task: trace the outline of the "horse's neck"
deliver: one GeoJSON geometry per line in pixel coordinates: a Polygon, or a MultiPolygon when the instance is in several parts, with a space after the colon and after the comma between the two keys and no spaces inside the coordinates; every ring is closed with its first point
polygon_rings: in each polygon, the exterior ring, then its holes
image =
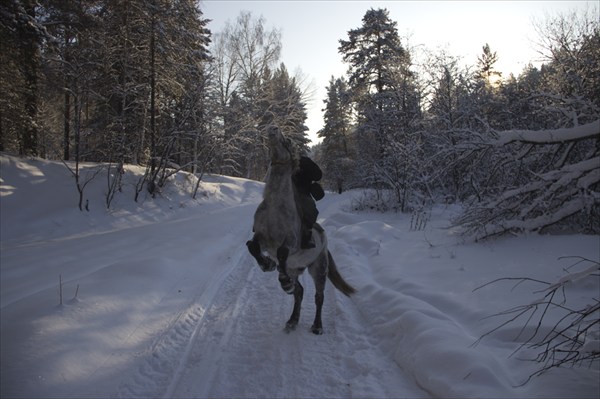
{"type": "Polygon", "coordinates": [[[273,165],[269,171],[265,185],[265,196],[269,195],[282,190],[291,192],[292,188],[292,173],[291,168],[286,165],[273,165]]]}
{"type": "Polygon", "coordinates": [[[265,186],[263,197],[263,207],[257,222],[255,218],[255,229],[263,234],[266,241],[266,247],[272,257],[276,257],[278,247],[285,243],[293,254],[300,245],[301,229],[301,224],[296,197],[296,192],[292,179],[292,170],[291,166],[279,165],[272,165],[265,186]]]}
{"type": "Polygon", "coordinates": [[[265,186],[264,195],[264,199],[269,200],[275,200],[280,201],[289,198],[294,198],[294,194],[293,183],[291,177],[291,167],[284,165],[272,165],[265,186]]]}

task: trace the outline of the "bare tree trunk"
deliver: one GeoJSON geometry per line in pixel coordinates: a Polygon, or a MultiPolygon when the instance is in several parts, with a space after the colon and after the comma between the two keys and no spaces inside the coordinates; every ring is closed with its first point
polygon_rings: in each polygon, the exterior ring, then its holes
{"type": "Polygon", "coordinates": [[[70,94],[68,90],[66,90],[67,85],[66,78],[65,81],[64,106],[63,120],[64,118],[64,137],[63,146],[64,152],[63,156],[64,160],[69,160],[70,156],[70,98],[70,94]]]}
{"type": "MultiPolygon", "coordinates": [[[[70,106],[71,108],[70,100],[71,94],[69,90],[70,83],[69,79],[68,68],[70,68],[68,56],[68,48],[70,37],[69,32],[65,32],[64,43],[64,63],[62,67],[63,68],[64,88],[64,99],[63,122],[64,126],[63,130],[64,134],[63,149],[63,156],[64,160],[69,160],[70,156],[70,106]]],[[[69,29],[65,25],[65,30],[69,29]]]]}
{"type": "Polygon", "coordinates": [[[155,98],[156,92],[155,49],[155,15],[153,10],[151,18],[150,56],[150,122],[151,144],[151,171],[150,175],[154,177],[156,165],[155,162],[157,154],[156,141],[156,119],[155,98]]]}

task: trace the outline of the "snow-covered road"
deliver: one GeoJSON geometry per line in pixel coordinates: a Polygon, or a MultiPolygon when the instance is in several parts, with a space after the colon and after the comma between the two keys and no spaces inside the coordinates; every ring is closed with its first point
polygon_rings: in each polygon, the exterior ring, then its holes
{"type": "Polygon", "coordinates": [[[369,336],[369,327],[349,299],[339,294],[328,283],[324,308],[325,336],[314,336],[309,329],[314,313],[314,289],[310,276],[301,276],[306,290],[301,322],[297,330],[289,334],[282,330],[292,308],[293,298],[281,290],[275,273],[263,273],[248,254],[244,244],[249,235],[248,223],[256,206],[252,203],[206,213],[187,218],[80,237],[41,242],[3,249],[3,297],[2,306],[3,342],[19,343],[3,346],[3,360],[12,365],[2,369],[2,396],[40,397],[51,396],[78,397],[91,396],[114,397],[366,397],[425,396],[379,348],[375,338],[369,336]],[[58,307],[57,277],[63,275],[64,306],[58,307]],[[15,313],[27,313],[25,325],[14,323],[15,313]],[[18,274],[29,274],[20,285],[11,284],[18,274]],[[24,358],[22,343],[32,348],[24,358]],[[80,285],[77,299],[73,299],[76,284],[80,285]],[[22,342],[24,329],[31,337],[22,342]]]}
{"type": "Polygon", "coordinates": [[[394,362],[382,353],[375,339],[369,336],[369,329],[351,301],[339,294],[328,284],[326,291],[326,302],[323,315],[326,331],[325,336],[315,336],[309,330],[314,314],[314,289],[310,277],[303,276],[302,282],[306,290],[301,322],[297,330],[288,334],[283,331],[283,326],[291,311],[292,297],[283,293],[274,273],[263,273],[246,253],[245,245],[232,257],[231,271],[215,285],[219,287],[213,298],[201,300],[204,312],[190,328],[191,333],[186,345],[186,350],[164,396],[171,397],[390,397],[402,396],[424,397],[424,393],[409,381],[394,362]]]}

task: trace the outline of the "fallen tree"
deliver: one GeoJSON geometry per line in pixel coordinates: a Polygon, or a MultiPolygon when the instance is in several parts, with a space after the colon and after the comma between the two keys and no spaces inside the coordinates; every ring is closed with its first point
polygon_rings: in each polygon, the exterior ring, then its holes
{"type": "Polygon", "coordinates": [[[524,231],[543,231],[562,223],[563,227],[577,225],[577,230],[590,233],[600,233],[600,120],[587,124],[570,128],[537,131],[513,130],[498,133],[496,139],[481,143],[469,149],[469,157],[474,153],[502,147],[513,146],[511,150],[502,152],[493,162],[503,168],[512,166],[514,170],[519,170],[519,178],[512,176],[514,184],[507,189],[499,190],[470,206],[456,222],[464,228],[466,234],[476,240],[511,232],[524,231]]]}

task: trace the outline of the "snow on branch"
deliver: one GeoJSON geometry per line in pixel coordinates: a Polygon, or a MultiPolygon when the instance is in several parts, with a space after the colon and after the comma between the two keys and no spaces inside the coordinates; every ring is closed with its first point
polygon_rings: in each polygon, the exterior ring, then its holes
{"type": "Polygon", "coordinates": [[[473,207],[460,217],[458,221],[469,233],[473,234],[475,239],[481,239],[511,231],[529,230],[534,231],[553,225],[571,216],[584,211],[600,201],[596,192],[588,189],[600,183],[600,155],[537,176],[528,183],[513,189],[507,190],[498,196],[473,207]],[[590,195],[581,195],[586,192],[590,195]]]}
{"type": "Polygon", "coordinates": [[[520,142],[534,144],[554,144],[563,143],[588,139],[596,137],[600,137],[600,119],[591,123],[570,128],[563,128],[537,131],[525,130],[511,130],[498,133],[499,138],[491,144],[499,146],[514,142],[520,142]]]}
{"type": "Polygon", "coordinates": [[[600,226],[596,221],[600,211],[600,119],[594,122],[570,128],[551,129],[538,131],[524,130],[511,130],[497,133],[496,139],[485,140],[459,148],[454,156],[456,160],[479,155],[481,170],[489,174],[489,189],[478,197],[477,203],[471,206],[455,222],[464,228],[464,233],[472,239],[478,240],[511,232],[526,231],[547,231],[550,226],[566,226],[586,232],[596,233],[600,226]],[[520,143],[516,146],[506,146],[510,143],[520,143]]]}

